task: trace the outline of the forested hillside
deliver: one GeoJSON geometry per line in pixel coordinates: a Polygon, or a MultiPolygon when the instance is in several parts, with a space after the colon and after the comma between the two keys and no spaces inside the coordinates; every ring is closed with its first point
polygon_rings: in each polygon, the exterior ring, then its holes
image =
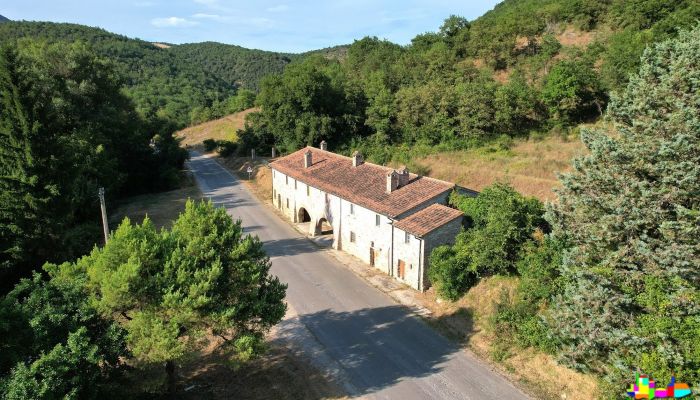
{"type": "Polygon", "coordinates": [[[311,56],[286,68],[284,74],[263,79],[258,100],[262,112],[250,116],[251,127],[242,137],[244,144],[268,149],[273,143],[287,152],[326,139],[331,147],[341,151],[362,150],[372,160],[382,163],[390,161],[409,162],[410,149],[429,147],[443,150],[469,148],[500,137],[505,144],[509,138],[537,133],[568,131],[582,122],[594,122],[603,115],[611,92],[624,88],[630,73],[636,71],[644,48],[651,43],[674,37],[680,29],[691,27],[700,16],[700,4],[696,1],[628,0],[506,0],[485,15],[471,22],[457,16],[448,17],[438,31],[417,35],[407,47],[370,37],[357,41],[349,47],[343,61],[319,56],[311,56]]]}
{"type": "Polygon", "coordinates": [[[183,45],[157,46],[152,43],[111,33],[102,29],[73,24],[20,21],[0,24],[0,43],[13,42],[22,38],[42,39],[51,42],[66,42],[83,41],[100,56],[113,62],[120,75],[124,77],[128,95],[133,99],[139,112],[146,116],[157,116],[173,123],[173,130],[202,120],[201,109],[207,107],[213,115],[208,119],[236,111],[226,108],[226,101],[240,89],[257,90],[260,79],[266,75],[280,72],[296,56],[294,55],[247,49],[237,46],[209,42],[183,45]]]}
{"type": "Polygon", "coordinates": [[[166,189],[178,184],[180,170],[187,155],[178,145],[171,133],[161,131],[164,124],[157,118],[146,118],[137,112],[132,101],[122,93],[122,80],[111,64],[98,56],[81,43],[58,43],[52,44],[24,41],[17,46],[3,46],[0,53],[0,291],[4,291],[13,285],[18,277],[26,276],[46,262],[60,262],[86,254],[100,240],[98,187],[105,187],[109,200],[128,194],[166,189]]]}

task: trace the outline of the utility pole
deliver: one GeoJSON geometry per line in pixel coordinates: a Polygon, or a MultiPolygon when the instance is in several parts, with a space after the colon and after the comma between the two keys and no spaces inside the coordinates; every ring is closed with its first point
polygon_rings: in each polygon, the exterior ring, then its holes
{"type": "Polygon", "coordinates": [[[105,199],[104,194],[105,196],[105,190],[103,186],[98,189],[98,194],[100,201],[102,219],[105,245],[108,241],[109,237],[109,230],[106,210],[105,199]]]}

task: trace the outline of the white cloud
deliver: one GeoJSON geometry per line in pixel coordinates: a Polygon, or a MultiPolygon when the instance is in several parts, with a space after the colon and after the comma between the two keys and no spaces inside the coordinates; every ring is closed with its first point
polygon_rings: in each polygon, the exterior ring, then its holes
{"type": "Polygon", "coordinates": [[[279,5],[267,8],[267,11],[270,12],[283,12],[289,10],[289,6],[282,4],[283,5],[279,5]]]}
{"type": "Polygon", "coordinates": [[[224,16],[216,14],[198,13],[192,15],[193,18],[200,19],[206,19],[215,21],[220,22],[229,22],[233,20],[233,18],[229,16],[224,16]]]}
{"type": "Polygon", "coordinates": [[[184,18],[178,17],[167,17],[165,18],[155,18],[151,20],[151,24],[156,27],[162,28],[171,27],[190,27],[195,26],[200,23],[196,21],[191,21],[184,18]]]}

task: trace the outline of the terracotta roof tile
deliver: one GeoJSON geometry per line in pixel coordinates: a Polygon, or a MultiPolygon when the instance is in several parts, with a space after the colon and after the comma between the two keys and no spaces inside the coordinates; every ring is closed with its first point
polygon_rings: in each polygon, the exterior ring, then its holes
{"type": "Polygon", "coordinates": [[[441,204],[434,204],[394,223],[395,227],[419,237],[422,237],[445,224],[463,216],[461,211],[451,208],[441,204]]]}
{"type": "Polygon", "coordinates": [[[386,175],[394,169],[366,162],[356,167],[352,167],[352,158],[311,147],[306,147],[287,156],[280,158],[269,164],[272,168],[295,179],[356,204],[382,214],[393,218],[445,192],[453,189],[455,185],[451,183],[414,174],[409,174],[409,183],[389,193],[386,193],[386,175]],[[309,149],[312,154],[312,165],[308,168],[304,168],[304,154],[309,149]]]}

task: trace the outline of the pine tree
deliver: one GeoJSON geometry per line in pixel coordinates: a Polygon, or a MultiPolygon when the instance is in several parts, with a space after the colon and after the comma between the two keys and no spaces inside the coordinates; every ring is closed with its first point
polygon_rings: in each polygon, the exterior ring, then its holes
{"type": "MultiPolygon", "coordinates": [[[[15,282],[18,271],[14,267],[25,259],[30,251],[29,244],[35,236],[34,230],[38,205],[41,201],[34,195],[34,188],[37,182],[37,178],[33,171],[34,162],[31,144],[33,129],[22,103],[19,73],[16,69],[17,64],[15,51],[7,46],[0,50],[0,282],[9,284],[15,282]]],[[[1,287],[0,291],[5,292],[10,287],[1,287]]]]}
{"type": "Polygon", "coordinates": [[[590,151],[589,155],[575,161],[573,172],[562,177],[563,188],[559,191],[559,203],[548,210],[548,219],[553,225],[554,235],[572,246],[564,258],[562,272],[568,284],[552,310],[550,322],[560,341],[564,359],[581,369],[591,369],[612,377],[628,377],[629,372],[637,368],[654,376],[657,381],[668,381],[672,372],[680,379],[697,386],[700,380],[700,199],[700,26],[674,39],[657,45],[645,51],[639,73],[632,76],[626,90],[612,99],[607,116],[614,128],[610,131],[600,129],[582,132],[582,140],[590,151]]]}

